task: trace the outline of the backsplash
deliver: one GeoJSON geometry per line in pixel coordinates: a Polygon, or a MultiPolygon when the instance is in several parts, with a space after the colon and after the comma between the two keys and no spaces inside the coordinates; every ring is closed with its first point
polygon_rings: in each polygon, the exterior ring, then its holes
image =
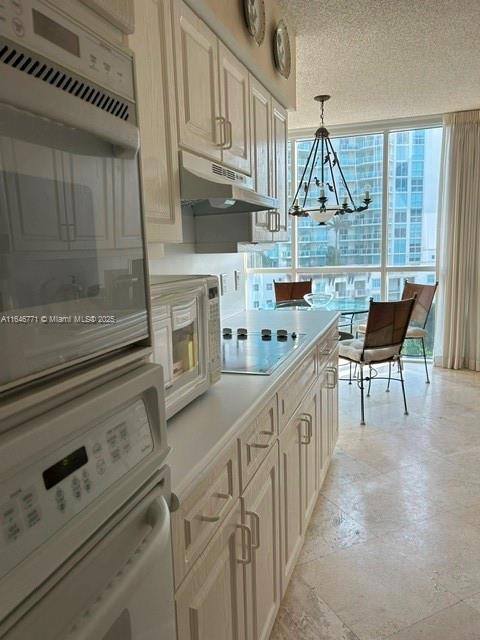
{"type": "Polygon", "coordinates": [[[224,292],[220,299],[222,317],[226,317],[245,309],[245,281],[244,258],[243,254],[197,254],[194,250],[194,245],[185,244],[175,245],[165,245],[165,254],[163,258],[153,259],[148,263],[151,275],[200,274],[213,274],[219,276],[224,273],[224,292]],[[235,271],[239,272],[240,277],[237,290],[235,287],[235,271]]]}

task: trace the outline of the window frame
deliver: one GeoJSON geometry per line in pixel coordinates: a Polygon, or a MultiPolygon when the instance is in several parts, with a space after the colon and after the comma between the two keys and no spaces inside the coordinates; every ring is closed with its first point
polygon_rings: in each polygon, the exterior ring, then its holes
{"type": "MultiPolygon", "coordinates": [[[[360,273],[380,273],[381,283],[381,298],[386,301],[387,295],[388,274],[401,271],[403,273],[434,272],[438,278],[438,251],[435,264],[425,265],[414,263],[408,265],[388,264],[388,248],[389,162],[389,149],[390,135],[398,132],[432,128],[442,128],[442,115],[438,114],[429,116],[359,124],[334,126],[328,127],[331,138],[373,134],[383,135],[383,183],[380,248],[380,265],[359,265],[304,267],[299,266],[299,255],[297,243],[297,218],[290,216],[291,232],[291,267],[248,267],[248,254],[244,253],[244,263],[246,275],[245,282],[245,300],[247,300],[248,275],[254,273],[263,274],[288,274],[294,282],[302,275],[360,273]]],[[[289,172],[288,178],[289,184],[289,192],[294,194],[296,187],[295,181],[297,160],[297,141],[313,139],[316,129],[289,130],[288,141],[291,145],[291,159],[294,170],[289,172]]]]}

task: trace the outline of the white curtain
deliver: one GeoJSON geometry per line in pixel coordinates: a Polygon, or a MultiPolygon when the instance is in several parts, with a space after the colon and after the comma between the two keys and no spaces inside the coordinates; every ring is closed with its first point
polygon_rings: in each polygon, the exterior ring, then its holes
{"type": "Polygon", "coordinates": [[[438,264],[440,284],[437,311],[435,365],[454,369],[467,368],[480,372],[480,110],[448,114],[444,118],[444,131],[442,155],[442,172],[439,207],[439,231],[438,264]]]}

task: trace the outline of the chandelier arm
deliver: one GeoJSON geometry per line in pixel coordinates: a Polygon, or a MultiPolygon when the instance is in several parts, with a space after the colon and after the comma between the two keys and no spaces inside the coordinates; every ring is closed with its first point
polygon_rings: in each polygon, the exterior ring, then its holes
{"type": "MultiPolygon", "coordinates": [[[[333,166],[331,160],[330,154],[328,154],[328,158],[329,166],[331,174],[333,185],[335,196],[336,202],[339,207],[341,207],[340,206],[337,187],[335,179],[334,171],[333,166]]],[[[337,163],[338,165],[338,160],[337,163]]]]}
{"type": "Polygon", "coordinates": [[[310,159],[312,155],[314,148],[315,145],[312,145],[312,146],[309,153],[306,164],[294,196],[292,206],[295,205],[296,200],[297,200],[299,193],[303,185],[305,175],[307,171],[310,159]]]}
{"type": "MultiPolygon", "coordinates": [[[[324,180],[324,166],[325,146],[324,138],[322,135],[321,141],[322,139],[321,148],[321,155],[322,153],[321,162],[321,176],[322,188],[324,188],[325,181],[324,180]]],[[[322,127],[323,125],[323,101],[322,103],[322,127]]]]}
{"type": "Polygon", "coordinates": [[[303,209],[305,206],[308,195],[311,183],[312,176],[316,161],[318,148],[319,140],[320,139],[316,138],[313,147],[312,145],[312,149],[315,148],[315,150],[310,170],[308,182],[307,189],[305,193],[303,204],[303,209]]]}
{"type": "Polygon", "coordinates": [[[340,162],[337,155],[336,155],[332,144],[330,140],[329,139],[330,146],[337,159],[337,166],[343,182],[349,197],[354,209],[356,209],[356,206],[348,185],[348,184],[344,176],[343,170],[342,170],[340,162]]]}

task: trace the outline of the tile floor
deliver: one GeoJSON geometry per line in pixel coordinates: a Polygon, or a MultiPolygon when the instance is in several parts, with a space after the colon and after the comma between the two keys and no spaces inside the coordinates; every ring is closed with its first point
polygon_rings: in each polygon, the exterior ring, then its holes
{"type": "Polygon", "coordinates": [[[366,427],[359,425],[359,393],[356,387],[340,382],[340,434],[336,452],[310,524],[303,549],[273,630],[270,640],[480,640],[480,374],[434,369],[430,386],[425,383],[423,366],[410,364],[405,368],[410,415],[404,416],[399,382],[387,395],[383,381],[372,383],[372,396],[366,401],[366,427]]]}

